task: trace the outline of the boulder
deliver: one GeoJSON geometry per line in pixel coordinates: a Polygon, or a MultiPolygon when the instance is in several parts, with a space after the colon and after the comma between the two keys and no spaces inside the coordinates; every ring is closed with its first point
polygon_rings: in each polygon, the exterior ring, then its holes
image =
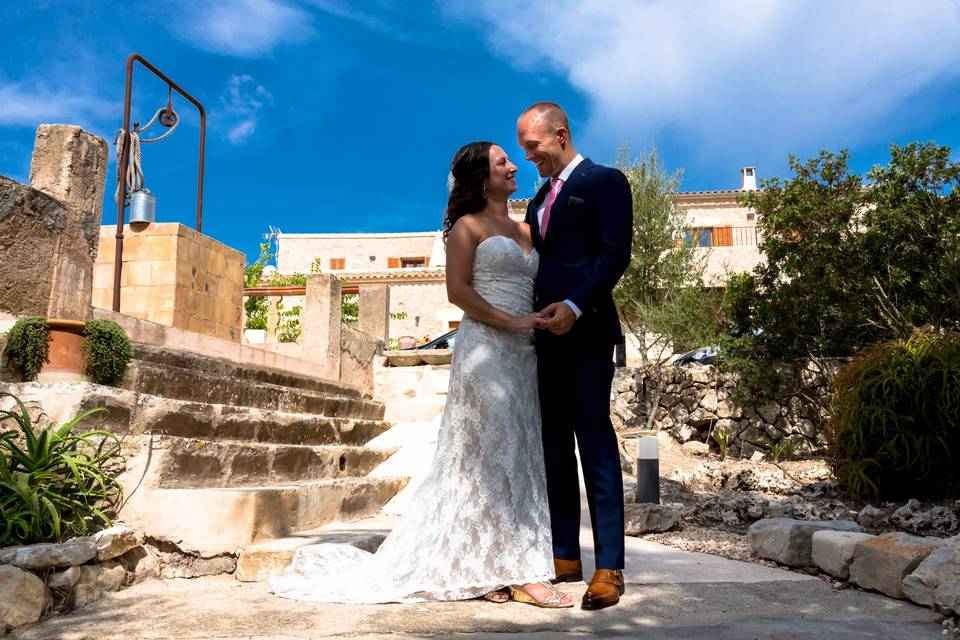
{"type": "Polygon", "coordinates": [[[837,578],[845,579],[849,578],[849,568],[853,558],[856,544],[861,541],[875,537],[869,534],[850,531],[840,531],[822,530],[814,532],[812,539],[812,551],[811,556],[813,564],[826,573],[837,578]]]}
{"type": "Polygon", "coordinates": [[[165,552],[161,551],[159,555],[161,560],[161,575],[162,579],[181,578],[193,578],[227,573],[231,574],[235,571],[237,563],[236,557],[232,555],[220,555],[206,558],[175,552],[165,552]]]}
{"type": "Polygon", "coordinates": [[[887,513],[883,510],[870,505],[866,505],[858,514],[857,519],[861,526],[868,529],[875,529],[888,524],[888,518],[887,513]]]}
{"type": "Polygon", "coordinates": [[[813,533],[820,530],[859,531],[859,526],[853,521],[804,521],[787,518],[769,518],[755,522],[748,531],[752,551],[755,555],[789,566],[804,567],[810,565],[811,559],[813,533]]]}
{"type": "Polygon", "coordinates": [[[42,614],[46,603],[47,591],[43,581],[33,574],[10,565],[0,565],[0,632],[16,627],[36,622],[42,614]]]}
{"type": "Polygon", "coordinates": [[[0,565],[7,564],[24,569],[37,571],[52,568],[68,567],[82,565],[97,556],[97,546],[91,539],[76,539],[61,543],[47,543],[24,546],[11,547],[0,551],[0,565]]]}
{"type": "Polygon", "coordinates": [[[70,591],[80,579],[82,572],[81,567],[75,566],[64,570],[56,572],[47,579],[47,586],[51,589],[62,591],[70,591]]]}
{"type": "Polygon", "coordinates": [[[646,503],[625,505],[625,531],[626,535],[636,536],[644,533],[657,532],[663,532],[674,528],[681,520],[683,513],[683,508],[679,505],[666,505],[646,503]]]}
{"type": "Polygon", "coordinates": [[[863,588],[877,591],[896,598],[905,598],[902,581],[909,574],[941,543],[941,539],[920,537],[898,532],[883,535],[856,543],[853,561],[850,566],[850,581],[863,588]]]}
{"type": "Polygon", "coordinates": [[[945,615],[956,616],[960,611],[960,536],[954,536],[935,548],[917,567],[914,571],[905,577],[902,582],[903,591],[907,598],[918,604],[933,608],[945,615]]]}
{"type": "Polygon", "coordinates": [[[707,410],[707,411],[715,413],[718,408],[718,404],[717,391],[714,389],[707,389],[700,400],[700,406],[707,410]]]}
{"type": "Polygon", "coordinates": [[[144,541],[144,536],[133,529],[122,525],[118,525],[99,532],[94,536],[96,543],[97,551],[96,560],[101,561],[117,558],[137,546],[142,545],[144,541]]]}
{"type": "Polygon", "coordinates": [[[101,598],[105,592],[117,591],[123,587],[126,573],[124,567],[117,562],[109,560],[97,565],[84,565],[80,567],[81,573],[79,578],[74,586],[74,603],[76,607],[82,607],[101,598]]]}
{"type": "Polygon", "coordinates": [[[774,423],[776,419],[780,414],[780,407],[775,402],[769,401],[760,406],[756,410],[760,417],[767,423],[774,423]]]}
{"type": "Polygon", "coordinates": [[[682,449],[687,453],[700,456],[709,454],[710,448],[708,444],[703,442],[691,440],[686,442],[682,445],[682,449]]]}
{"type": "Polygon", "coordinates": [[[158,555],[152,547],[141,545],[131,549],[117,559],[122,564],[128,573],[126,581],[130,584],[135,584],[147,579],[159,578],[161,574],[160,560],[158,555]]]}
{"type": "Polygon", "coordinates": [[[726,398],[718,401],[716,412],[717,416],[722,419],[738,419],[744,416],[743,408],[731,398],[726,398]]]}

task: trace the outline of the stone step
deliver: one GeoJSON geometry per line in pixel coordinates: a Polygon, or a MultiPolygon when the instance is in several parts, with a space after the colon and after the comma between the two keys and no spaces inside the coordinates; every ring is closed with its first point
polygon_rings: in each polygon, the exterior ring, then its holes
{"type": "Polygon", "coordinates": [[[250,380],[178,367],[168,364],[138,361],[132,363],[125,377],[123,387],[140,393],[179,400],[298,413],[305,413],[325,416],[369,420],[383,420],[385,408],[382,402],[363,398],[358,395],[343,395],[250,380]]]}
{"type": "Polygon", "coordinates": [[[353,446],[329,445],[315,446],[222,442],[172,437],[163,437],[152,441],[151,446],[157,467],[153,481],[155,486],[163,488],[200,488],[252,486],[302,483],[319,480],[365,476],[392,454],[392,450],[353,446]]]}
{"type": "Polygon", "coordinates": [[[446,397],[442,396],[437,399],[408,401],[392,401],[387,403],[383,419],[392,423],[410,422],[415,423],[426,423],[430,422],[442,414],[446,403],[446,397]]]}
{"type": "Polygon", "coordinates": [[[207,440],[251,442],[266,444],[307,445],[362,445],[389,429],[389,424],[377,419],[358,419],[321,416],[305,413],[270,410],[174,400],[141,394],[137,404],[134,423],[137,433],[149,433],[207,440]]]}
{"type": "Polygon", "coordinates": [[[174,542],[183,551],[208,557],[225,553],[232,553],[253,543],[287,536],[293,532],[316,528],[331,522],[357,520],[377,513],[383,505],[405,485],[406,478],[365,478],[323,480],[299,484],[253,487],[186,489],[152,489],[134,491],[119,516],[123,521],[149,536],[174,542]]]}
{"type": "Polygon", "coordinates": [[[239,550],[236,570],[233,577],[242,582],[256,582],[265,581],[274,576],[282,575],[290,566],[297,549],[306,545],[321,544],[347,544],[372,553],[376,551],[387,535],[388,531],[340,530],[323,528],[314,532],[302,532],[295,535],[250,545],[239,550]]]}
{"type": "Polygon", "coordinates": [[[132,343],[134,361],[174,367],[255,384],[264,383],[313,391],[335,395],[360,397],[361,393],[357,389],[337,382],[279,370],[261,365],[241,364],[188,350],[137,343],[132,343]]]}

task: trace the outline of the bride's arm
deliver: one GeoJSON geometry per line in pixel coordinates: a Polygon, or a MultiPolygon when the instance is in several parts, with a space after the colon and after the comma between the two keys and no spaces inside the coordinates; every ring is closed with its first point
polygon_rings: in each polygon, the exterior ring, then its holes
{"type": "Polygon", "coordinates": [[[491,305],[477,293],[472,284],[472,275],[475,252],[481,236],[481,231],[475,223],[468,218],[462,218],[456,222],[447,239],[446,250],[446,286],[449,301],[461,309],[470,317],[481,322],[513,331],[525,331],[534,327],[536,320],[535,315],[513,316],[491,305]]]}

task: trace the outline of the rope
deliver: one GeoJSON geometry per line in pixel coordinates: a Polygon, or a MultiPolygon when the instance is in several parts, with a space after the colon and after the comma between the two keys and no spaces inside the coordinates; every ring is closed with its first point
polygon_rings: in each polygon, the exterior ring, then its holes
{"type": "MultiPolygon", "coordinates": [[[[128,157],[128,165],[126,173],[126,185],[128,194],[142,190],[144,186],[144,175],[142,169],[141,144],[149,144],[163,140],[175,130],[179,123],[179,116],[170,107],[159,109],[144,127],[136,128],[129,133],[130,151],[128,157]],[[142,139],[139,134],[147,129],[168,109],[173,121],[167,132],[157,138],[147,139],[142,139]]],[[[117,133],[115,140],[117,173],[117,186],[114,199],[115,203],[119,204],[121,188],[119,176],[120,174],[119,167],[122,160],[124,148],[127,143],[127,133],[121,128],[117,133]]],[[[161,125],[167,126],[162,120],[161,125]]]]}

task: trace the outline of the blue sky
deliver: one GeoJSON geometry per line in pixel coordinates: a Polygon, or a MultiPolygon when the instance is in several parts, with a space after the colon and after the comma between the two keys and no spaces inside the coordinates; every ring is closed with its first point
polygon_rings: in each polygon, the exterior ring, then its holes
{"type": "MultiPolygon", "coordinates": [[[[536,100],[555,100],[569,110],[576,146],[596,161],[609,162],[624,142],[638,151],[655,142],[669,167],[684,169],[683,190],[737,188],[740,166],[756,164],[760,178],[785,174],[788,153],[809,157],[822,148],[849,148],[858,171],[886,161],[888,144],[930,139],[960,150],[960,0],[881,1],[753,0],[553,0],[547,3],[498,0],[399,1],[272,0],[48,1],[10,3],[0,18],[0,174],[26,182],[35,127],[42,122],[77,123],[111,141],[122,122],[124,59],[139,51],[203,102],[208,113],[204,232],[255,257],[258,240],[270,224],[287,232],[419,231],[440,228],[450,159],[460,144],[480,138],[500,142],[521,168],[518,196],[530,196],[537,176],[517,147],[514,127],[518,112],[536,100]]],[[[182,125],[167,141],[144,147],[145,184],[158,195],[158,219],[194,224],[197,120],[191,106],[175,98],[182,125]]],[[[166,100],[165,87],[138,67],[135,77],[134,119],[145,123],[166,100]]],[[[114,164],[111,159],[105,222],[116,222],[114,164]]]]}

